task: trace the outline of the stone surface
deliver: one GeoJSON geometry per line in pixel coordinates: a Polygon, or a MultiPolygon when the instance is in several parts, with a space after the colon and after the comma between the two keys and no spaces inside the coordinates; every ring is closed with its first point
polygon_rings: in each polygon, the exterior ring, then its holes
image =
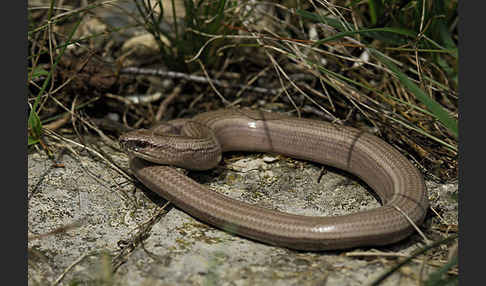
{"type": "MultiPolygon", "coordinates": [[[[103,285],[107,282],[118,285],[355,285],[369,283],[396,263],[396,258],[379,255],[363,256],[347,256],[357,251],[374,252],[373,247],[343,251],[301,252],[270,246],[235,236],[202,223],[174,207],[164,206],[166,202],[149,191],[143,191],[105,162],[83,149],[71,146],[76,153],[64,152],[59,158],[57,166],[42,153],[33,150],[28,156],[28,196],[29,262],[28,273],[29,285],[57,284],[62,285],[103,285]]],[[[340,215],[379,206],[375,198],[353,177],[334,169],[277,155],[231,153],[224,156],[224,161],[215,169],[204,172],[191,172],[190,176],[204,184],[211,190],[251,203],[292,213],[310,215],[340,215]]],[[[439,185],[428,181],[431,204],[448,224],[457,225],[457,184],[439,185]]],[[[420,272],[420,263],[413,263],[388,279],[384,285],[416,283],[420,272]]],[[[407,254],[424,245],[419,235],[414,235],[402,242],[376,249],[383,252],[407,254]]],[[[127,159],[124,154],[105,147],[106,151],[120,167],[127,169],[127,159]]],[[[441,223],[437,218],[429,218],[425,225],[426,235],[441,223]]],[[[425,274],[436,268],[426,267],[425,274]]]]}

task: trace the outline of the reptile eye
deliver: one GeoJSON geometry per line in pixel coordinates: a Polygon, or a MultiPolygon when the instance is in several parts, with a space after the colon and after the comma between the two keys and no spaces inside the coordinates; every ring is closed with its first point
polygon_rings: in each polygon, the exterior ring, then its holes
{"type": "Polygon", "coordinates": [[[145,148],[151,144],[147,142],[142,140],[122,140],[120,142],[124,149],[129,150],[137,151],[141,149],[145,148]]]}
{"type": "Polygon", "coordinates": [[[150,145],[152,145],[146,141],[133,141],[132,144],[133,142],[133,146],[134,148],[138,148],[140,149],[145,148],[150,145]]]}

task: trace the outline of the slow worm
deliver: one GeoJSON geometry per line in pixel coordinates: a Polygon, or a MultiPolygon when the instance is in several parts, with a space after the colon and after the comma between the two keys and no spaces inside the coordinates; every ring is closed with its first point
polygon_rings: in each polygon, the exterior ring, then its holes
{"type": "Polygon", "coordinates": [[[427,193],[422,175],[407,159],[391,146],[374,135],[349,127],[340,126],[317,120],[293,118],[278,114],[246,109],[225,109],[200,114],[190,119],[177,119],[151,128],[132,131],[120,136],[120,143],[130,156],[130,165],[136,177],[146,186],[195,218],[229,232],[269,244],[302,250],[330,250],[364,246],[383,245],[393,243],[403,239],[415,231],[410,221],[419,226],[423,221],[428,207],[427,193]],[[341,216],[324,217],[295,215],[259,207],[213,192],[176,170],[170,165],[199,170],[209,169],[217,165],[224,151],[253,151],[278,153],[335,167],[356,175],[372,188],[380,198],[382,207],[341,216]]]}

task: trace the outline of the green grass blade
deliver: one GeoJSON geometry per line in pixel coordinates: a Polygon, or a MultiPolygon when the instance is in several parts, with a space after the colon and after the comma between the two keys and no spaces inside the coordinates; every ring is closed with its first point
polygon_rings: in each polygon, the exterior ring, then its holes
{"type": "Polygon", "coordinates": [[[369,0],[368,3],[369,7],[369,11],[372,25],[376,25],[378,21],[378,19],[382,14],[382,9],[383,9],[381,0],[369,0]]]}
{"type": "Polygon", "coordinates": [[[415,95],[417,99],[425,105],[444,126],[458,139],[458,127],[457,120],[453,119],[448,113],[441,105],[431,98],[405,75],[394,63],[389,60],[378,51],[373,49],[369,50],[384,64],[395,74],[400,81],[411,93],[415,95]]]}
{"type": "MultiPolygon", "coordinates": [[[[333,36],[316,42],[315,45],[319,45],[328,42],[336,40],[347,36],[351,36],[357,34],[361,34],[368,37],[382,41],[386,40],[390,41],[393,40],[390,36],[386,37],[381,35],[382,32],[395,34],[399,36],[405,36],[414,39],[417,37],[417,33],[411,30],[403,28],[391,27],[387,27],[373,28],[357,30],[351,30],[346,27],[353,27],[348,23],[344,23],[335,19],[330,18],[313,13],[301,10],[297,10],[296,13],[302,17],[316,22],[320,22],[331,26],[336,29],[340,32],[333,36]]],[[[395,44],[401,44],[397,41],[391,41],[395,44]]]]}
{"type": "Polygon", "coordinates": [[[323,16],[303,10],[298,9],[297,11],[296,9],[296,14],[302,17],[306,18],[315,22],[319,22],[332,26],[332,27],[341,31],[345,31],[348,30],[345,25],[341,22],[335,19],[323,16]]]}
{"type": "Polygon", "coordinates": [[[352,31],[341,32],[336,34],[335,35],[315,42],[314,45],[319,45],[328,42],[336,40],[347,36],[351,36],[355,34],[364,34],[365,36],[369,36],[375,38],[375,35],[369,33],[374,32],[386,32],[398,34],[403,36],[407,36],[413,38],[417,37],[416,36],[416,35],[413,31],[401,28],[397,28],[385,27],[383,28],[376,28],[364,29],[352,31]]]}
{"type": "Polygon", "coordinates": [[[444,277],[451,268],[458,264],[458,257],[454,256],[443,266],[436,271],[431,274],[428,278],[424,285],[427,286],[434,286],[453,285],[457,285],[457,277],[444,277]]]}
{"type": "MultiPolygon", "coordinates": [[[[43,95],[52,77],[53,72],[54,72],[59,61],[64,53],[66,49],[67,45],[65,45],[61,50],[54,62],[38,94],[30,111],[28,121],[28,126],[30,131],[28,135],[28,145],[34,144],[38,142],[40,137],[42,134],[42,125],[40,119],[36,113],[41,96],[43,95]]],[[[83,16],[81,16],[74,26],[70,34],[67,39],[67,42],[70,42],[83,18],[83,16]]]]}
{"type": "Polygon", "coordinates": [[[374,281],[369,285],[376,286],[382,284],[383,281],[400,268],[404,265],[408,263],[413,259],[429,250],[437,247],[441,245],[449,242],[453,240],[458,238],[458,235],[451,235],[439,241],[437,241],[420,249],[404,260],[392,267],[387,271],[381,275],[374,281]]]}
{"type": "Polygon", "coordinates": [[[28,123],[29,128],[28,139],[28,146],[35,144],[39,142],[39,139],[42,134],[42,125],[40,119],[37,114],[36,112],[33,112],[33,108],[29,114],[28,123]]]}

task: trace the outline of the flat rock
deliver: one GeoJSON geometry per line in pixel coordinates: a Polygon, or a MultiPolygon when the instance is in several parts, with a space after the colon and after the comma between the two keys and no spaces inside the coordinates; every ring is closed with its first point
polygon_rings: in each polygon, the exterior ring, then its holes
{"type": "MultiPolygon", "coordinates": [[[[230,234],[202,223],[169,204],[165,200],[137,185],[105,162],[84,149],[70,146],[77,153],[63,152],[56,165],[42,153],[33,151],[28,156],[28,204],[29,254],[28,275],[29,285],[73,285],[90,285],[94,283],[107,282],[117,285],[358,285],[370,282],[395,264],[397,258],[372,254],[378,251],[405,256],[425,244],[417,233],[397,244],[378,248],[362,248],[343,251],[301,252],[267,245],[230,234]],[[352,256],[356,251],[367,252],[367,256],[352,256]]],[[[380,204],[356,178],[329,167],[284,157],[254,153],[231,153],[224,156],[224,161],[215,169],[203,172],[189,172],[190,176],[214,191],[260,206],[297,214],[328,216],[345,214],[376,207],[380,204]]],[[[432,207],[438,210],[446,224],[457,225],[457,184],[440,185],[427,181],[432,207]]],[[[421,269],[421,263],[411,263],[404,271],[396,273],[386,280],[384,285],[416,283],[421,269]]],[[[126,155],[104,146],[104,149],[121,168],[128,169],[126,155]]],[[[445,223],[431,215],[424,227],[426,235],[438,236],[432,231],[445,223]]],[[[437,268],[425,267],[424,276],[437,268]]]]}

